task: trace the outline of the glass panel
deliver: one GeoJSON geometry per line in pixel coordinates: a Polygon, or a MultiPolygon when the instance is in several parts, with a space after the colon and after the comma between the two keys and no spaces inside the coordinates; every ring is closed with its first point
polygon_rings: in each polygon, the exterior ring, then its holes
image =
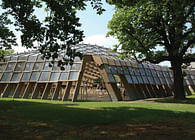
{"type": "Polygon", "coordinates": [[[143,81],[141,76],[137,76],[138,82],[141,84],[143,84],[143,81]]]}
{"type": "Polygon", "coordinates": [[[21,75],[23,73],[19,72],[14,72],[12,78],[11,82],[12,81],[20,81],[21,75]]]}
{"type": "Polygon", "coordinates": [[[145,84],[149,84],[149,82],[146,76],[142,76],[143,80],[145,84]]]}
{"type": "Polygon", "coordinates": [[[23,71],[25,63],[23,62],[18,62],[16,65],[15,71],[23,71]]]}
{"type": "Polygon", "coordinates": [[[138,84],[137,78],[136,77],[132,75],[132,79],[134,84],[138,84]]]}
{"type": "Polygon", "coordinates": [[[4,71],[6,67],[6,64],[0,64],[0,71],[4,71]]]}
{"type": "Polygon", "coordinates": [[[146,74],[150,76],[151,75],[151,71],[149,69],[145,69],[146,74]]]}
{"type": "Polygon", "coordinates": [[[123,74],[123,70],[122,67],[118,66],[117,69],[119,74],[123,74]]]}
{"type": "Polygon", "coordinates": [[[4,72],[3,76],[2,77],[1,81],[10,81],[12,74],[11,72],[4,72]]]}
{"type": "Polygon", "coordinates": [[[105,65],[105,69],[107,73],[111,73],[111,67],[110,67],[107,65],[105,65]]]}
{"type": "Polygon", "coordinates": [[[133,67],[135,75],[140,75],[139,70],[140,69],[134,68],[133,67]]]}
{"type": "Polygon", "coordinates": [[[138,69],[140,70],[140,74],[143,75],[145,75],[145,72],[143,68],[138,69]]]}
{"type": "Polygon", "coordinates": [[[75,62],[72,66],[71,70],[80,70],[81,66],[81,64],[75,64],[75,62]]]}
{"type": "Polygon", "coordinates": [[[28,59],[30,61],[35,61],[37,57],[38,56],[29,56],[28,59]]]}
{"type": "Polygon", "coordinates": [[[161,84],[160,79],[158,77],[154,77],[155,83],[159,85],[161,84]]]}
{"type": "Polygon", "coordinates": [[[14,70],[15,66],[16,63],[14,62],[9,62],[7,68],[8,71],[10,71],[14,70]]]}
{"type": "Polygon", "coordinates": [[[52,70],[52,67],[49,67],[49,63],[51,63],[47,61],[46,63],[45,61],[44,70],[52,70]]]}
{"type": "Polygon", "coordinates": [[[18,56],[12,56],[11,59],[11,61],[17,60],[18,56]]]}
{"type": "Polygon", "coordinates": [[[129,74],[128,69],[127,67],[122,67],[125,74],[129,74]]]}
{"type": "Polygon", "coordinates": [[[44,60],[43,55],[39,55],[37,59],[38,60],[44,60]]]}
{"type": "Polygon", "coordinates": [[[80,72],[70,72],[70,75],[69,80],[78,80],[78,73],[80,72]]]}
{"type": "Polygon", "coordinates": [[[30,77],[30,74],[32,73],[28,72],[24,72],[23,74],[22,81],[29,81],[30,77]]]}
{"type": "Polygon", "coordinates": [[[111,70],[113,74],[117,74],[117,67],[115,66],[111,66],[111,70]]]}
{"type": "Polygon", "coordinates": [[[133,68],[129,66],[128,68],[130,75],[134,75],[134,73],[133,68]]]}
{"type": "Polygon", "coordinates": [[[60,79],[58,80],[68,80],[68,74],[70,73],[66,72],[61,72],[60,79]]]}
{"type": "Polygon", "coordinates": [[[125,75],[126,78],[129,84],[132,84],[133,82],[130,76],[131,75],[125,75]]]}
{"type": "Polygon", "coordinates": [[[50,74],[50,72],[42,72],[40,77],[39,81],[48,81],[50,74]]]}
{"type": "Polygon", "coordinates": [[[42,70],[43,62],[36,62],[34,66],[33,70],[42,70]]]}
{"type": "Polygon", "coordinates": [[[81,62],[80,57],[75,57],[74,62],[80,62],[80,60],[81,62]]]}
{"type": "Polygon", "coordinates": [[[149,83],[151,84],[155,84],[154,81],[154,79],[150,76],[148,76],[149,83]]]}
{"type": "Polygon", "coordinates": [[[116,82],[114,76],[112,74],[108,74],[108,75],[110,82],[116,82]]]}
{"type": "Polygon", "coordinates": [[[30,80],[31,81],[37,81],[39,77],[40,73],[41,72],[32,72],[32,74],[30,80]]]}
{"type": "Polygon", "coordinates": [[[18,60],[26,60],[27,58],[27,56],[19,56],[18,60]]]}
{"type": "Polygon", "coordinates": [[[54,62],[53,69],[54,70],[60,70],[60,67],[58,67],[58,62],[54,62]]]}
{"type": "Polygon", "coordinates": [[[59,75],[61,73],[57,72],[52,72],[50,79],[50,81],[58,81],[59,75]]]}
{"type": "Polygon", "coordinates": [[[31,71],[33,67],[34,63],[32,62],[27,62],[25,67],[25,71],[31,71]]]}

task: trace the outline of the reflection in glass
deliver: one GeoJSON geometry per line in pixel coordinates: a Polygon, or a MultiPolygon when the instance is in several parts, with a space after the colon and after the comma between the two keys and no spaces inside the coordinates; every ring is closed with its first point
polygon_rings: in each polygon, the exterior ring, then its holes
{"type": "Polygon", "coordinates": [[[105,65],[105,69],[107,73],[111,73],[111,67],[107,65],[105,65]]]}
{"type": "Polygon", "coordinates": [[[78,73],[80,72],[70,72],[70,75],[69,80],[78,80],[78,73]]]}
{"type": "Polygon", "coordinates": [[[26,60],[27,58],[27,56],[19,56],[18,60],[26,60]]]}
{"type": "Polygon", "coordinates": [[[0,64],[0,71],[4,71],[6,67],[6,64],[0,64]]]}
{"type": "Polygon", "coordinates": [[[17,60],[18,56],[11,56],[11,61],[17,60]]]}
{"type": "Polygon", "coordinates": [[[43,65],[43,62],[36,62],[34,66],[33,70],[41,70],[43,65]]]}
{"type": "Polygon", "coordinates": [[[19,81],[22,73],[20,72],[14,72],[12,78],[11,82],[12,81],[19,81]]]}
{"type": "Polygon", "coordinates": [[[28,57],[28,60],[31,61],[35,61],[37,57],[36,55],[34,56],[32,56],[32,55],[28,57]]]}
{"type": "Polygon", "coordinates": [[[58,80],[60,73],[58,72],[52,72],[50,79],[50,81],[58,81],[58,80]]]}
{"type": "Polygon", "coordinates": [[[23,62],[18,62],[16,65],[15,71],[23,71],[25,63],[23,62]]]}
{"type": "Polygon", "coordinates": [[[143,80],[145,84],[149,84],[149,82],[146,76],[142,76],[143,80]]]}
{"type": "Polygon", "coordinates": [[[134,72],[133,68],[129,66],[128,68],[130,75],[135,75],[134,72]]]}
{"type": "Polygon", "coordinates": [[[25,71],[31,71],[33,67],[34,63],[32,62],[27,62],[25,67],[25,71]]]}
{"type": "Polygon", "coordinates": [[[68,74],[70,73],[66,72],[61,72],[60,77],[59,81],[60,80],[68,80],[68,74]]]}
{"type": "Polygon", "coordinates": [[[133,75],[132,74],[132,79],[134,84],[138,84],[138,82],[137,78],[133,75]]]}
{"type": "Polygon", "coordinates": [[[31,81],[37,81],[39,77],[40,73],[41,72],[32,72],[32,74],[30,80],[31,81]]]}
{"type": "Polygon", "coordinates": [[[45,61],[44,70],[52,70],[52,67],[49,67],[49,63],[51,63],[47,61],[46,63],[45,61]]]}
{"type": "Polygon", "coordinates": [[[22,78],[21,82],[22,81],[29,81],[30,77],[30,74],[32,73],[28,72],[24,72],[22,78]]]}
{"type": "Polygon", "coordinates": [[[56,71],[60,70],[60,67],[58,67],[58,62],[55,61],[53,65],[53,70],[58,70],[56,71]]]}
{"type": "Polygon", "coordinates": [[[129,84],[133,84],[132,77],[131,79],[130,75],[125,75],[126,78],[129,84]]]}
{"type": "Polygon", "coordinates": [[[112,74],[108,74],[108,75],[110,82],[116,82],[114,76],[112,74]]]}
{"type": "Polygon", "coordinates": [[[11,72],[4,72],[2,77],[1,81],[10,81],[12,74],[11,72]]]}
{"type": "Polygon", "coordinates": [[[39,81],[48,81],[50,74],[50,72],[42,72],[40,77],[39,81]]]}
{"type": "Polygon", "coordinates": [[[138,82],[141,84],[143,84],[143,81],[141,76],[137,76],[138,82]]]}
{"type": "Polygon", "coordinates": [[[71,70],[80,70],[81,64],[76,64],[75,62],[72,66],[71,70]]]}
{"type": "Polygon", "coordinates": [[[7,71],[13,71],[15,67],[15,64],[17,63],[13,62],[9,62],[7,67],[7,71]]]}

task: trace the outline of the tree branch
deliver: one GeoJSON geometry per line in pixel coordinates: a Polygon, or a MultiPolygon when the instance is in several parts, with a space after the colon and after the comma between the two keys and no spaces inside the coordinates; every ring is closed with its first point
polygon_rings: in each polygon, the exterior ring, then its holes
{"type": "Polygon", "coordinates": [[[182,63],[188,63],[195,62],[195,57],[190,57],[192,58],[184,58],[182,61],[182,63]]]}
{"type": "Polygon", "coordinates": [[[154,59],[150,58],[147,58],[142,61],[148,61],[152,63],[157,64],[163,61],[170,61],[170,60],[169,56],[161,56],[159,57],[154,59]]]}
{"type": "Polygon", "coordinates": [[[180,53],[180,56],[183,56],[189,47],[193,44],[195,44],[195,39],[191,39],[193,40],[189,40],[188,42],[183,48],[180,53]]]}

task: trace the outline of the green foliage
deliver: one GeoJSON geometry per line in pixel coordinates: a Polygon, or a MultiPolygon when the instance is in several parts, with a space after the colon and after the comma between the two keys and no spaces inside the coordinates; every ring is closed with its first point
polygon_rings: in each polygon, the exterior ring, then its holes
{"type": "Polygon", "coordinates": [[[194,55],[191,57],[188,56],[187,50],[194,47],[195,43],[194,39],[195,31],[195,22],[194,18],[195,10],[195,2],[192,0],[184,1],[180,0],[176,1],[166,0],[165,1],[155,0],[147,1],[149,0],[142,0],[138,1],[134,0],[129,1],[127,0],[108,0],[108,2],[116,6],[116,10],[111,21],[109,22],[108,27],[110,30],[107,35],[110,36],[116,36],[120,43],[118,45],[126,56],[136,56],[140,59],[158,63],[165,60],[172,61],[177,58],[183,63],[195,61],[194,55]],[[161,51],[157,51],[159,46],[163,48],[161,51]],[[136,55],[139,51],[142,55],[136,55]]]}
{"type": "Polygon", "coordinates": [[[14,50],[6,50],[0,49],[0,60],[4,58],[4,56],[6,56],[10,55],[14,53],[14,50]]]}
{"type": "MultiPolygon", "coordinates": [[[[21,38],[22,46],[29,48],[38,48],[45,58],[50,59],[48,58],[56,59],[59,55],[59,50],[65,50],[65,54],[69,56],[69,58],[64,58],[64,63],[59,63],[63,65],[63,64],[72,63],[73,59],[77,56],[81,56],[81,54],[76,52],[75,50],[71,50],[71,45],[75,45],[82,41],[83,37],[84,37],[83,32],[78,28],[82,25],[79,23],[79,19],[76,15],[77,10],[85,10],[86,4],[87,1],[90,1],[92,6],[97,12],[97,14],[102,14],[103,10],[101,0],[14,0],[2,0],[1,8],[5,11],[2,13],[10,16],[8,20],[10,25],[11,24],[15,26],[16,31],[21,32],[21,38]],[[35,13],[35,9],[42,9],[48,14],[42,22],[35,13]],[[12,24],[9,19],[14,19],[12,24]]],[[[8,28],[4,28],[6,23],[2,23],[4,30],[6,29],[7,34],[1,34],[0,39],[2,38],[3,45],[0,44],[1,46],[10,48],[15,42],[14,34],[8,28]],[[5,42],[8,35],[12,39],[8,40],[14,42],[5,42]]]]}

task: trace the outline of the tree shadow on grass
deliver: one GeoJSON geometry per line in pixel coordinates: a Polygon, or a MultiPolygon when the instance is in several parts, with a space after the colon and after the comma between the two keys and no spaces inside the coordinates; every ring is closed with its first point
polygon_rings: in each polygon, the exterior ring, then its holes
{"type": "MultiPolygon", "coordinates": [[[[0,136],[5,134],[5,138],[9,138],[13,128],[14,133],[19,131],[25,133],[11,134],[19,137],[23,135],[27,136],[31,136],[35,139],[40,139],[34,136],[41,136],[45,139],[54,139],[58,137],[63,135],[64,137],[69,136],[74,138],[81,137],[77,139],[82,139],[82,137],[91,138],[96,135],[96,126],[110,126],[107,128],[101,128],[97,130],[99,134],[97,135],[102,138],[107,135],[108,139],[116,137],[121,133],[122,129],[117,127],[114,133],[106,131],[112,131],[113,128],[121,125],[128,130],[122,130],[128,132],[129,126],[127,129],[127,124],[150,124],[150,127],[160,123],[166,125],[166,121],[167,122],[174,120],[182,120],[183,123],[195,123],[195,113],[189,112],[178,112],[166,110],[152,109],[140,107],[131,107],[131,105],[127,106],[117,107],[110,107],[88,108],[81,108],[77,107],[77,104],[54,104],[44,103],[13,101],[0,101],[0,107],[4,106],[4,110],[0,110],[0,119],[3,123],[0,125],[2,129],[0,136]],[[106,132],[108,133],[102,136],[101,137],[100,133],[104,133],[106,132]],[[81,132],[81,130],[85,130],[87,132],[81,132]]],[[[144,129],[141,126],[136,129],[144,129]]]]}
{"type": "Polygon", "coordinates": [[[150,100],[150,99],[147,101],[153,101],[161,103],[172,103],[187,104],[195,104],[195,95],[191,96],[187,96],[187,98],[185,99],[175,99],[172,97],[161,98],[157,98],[150,100]]]}

